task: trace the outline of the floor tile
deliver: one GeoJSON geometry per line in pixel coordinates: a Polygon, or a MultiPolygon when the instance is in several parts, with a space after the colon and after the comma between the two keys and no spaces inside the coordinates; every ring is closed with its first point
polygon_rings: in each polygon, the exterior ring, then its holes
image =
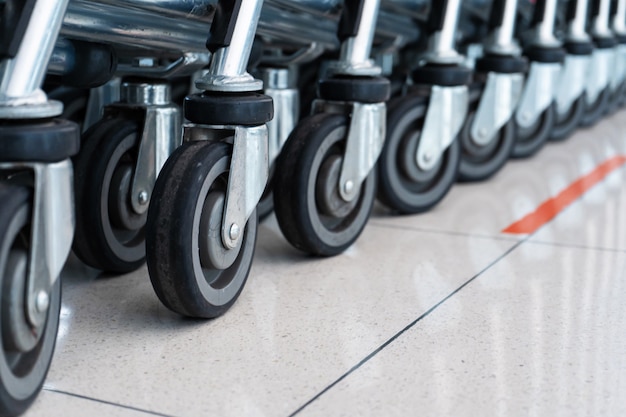
{"type": "Polygon", "coordinates": [[[531,237],[532,241],[571,245],[594,248],[601,248],[619,250],[626,250],[626,217],[623,212],[626,207],[626,165],[606,177],[604,181],[596,185],[554,219],[539,230],[531,237]]]}
{"type": "Polygon", "coordinates": [[[330,259],[305,257],[289,246],[279,233],[275,220],[261,226],[256,258],[248,284],[238,302],[225,316],[213,321],[184,320],[169,312],[156,299],[145,268],[124,277],[94,279],[90,272],[75,264],[69,266],[65,276],[59,340],[57,350],[46,384],[50,388],[177,416],[217,415],[224,416],[280,416],[289,413],[347,370],[412,320],[429,309],[514,245],[515,241],[428,233],[368,226],[360,240],[343,255],[330,259]]]}
{"type": "Polygon", "coordinates": [[[623,330],[626,323],[626,254],[620,252],[591,250],[524,243],[445,302],[366,363],[307,406],[299,416],[410,415],[474,416],[626,416],[626,334],[623,330]]]}
{"type": "Polygon", "coordinates": [[[39,395],[32,407],[21,417],[78,417],[93,416],[122,417],[147,417],[154,416],[155,414],[104,403],[61,393],[52,392],[44,389],[39,395]]]}

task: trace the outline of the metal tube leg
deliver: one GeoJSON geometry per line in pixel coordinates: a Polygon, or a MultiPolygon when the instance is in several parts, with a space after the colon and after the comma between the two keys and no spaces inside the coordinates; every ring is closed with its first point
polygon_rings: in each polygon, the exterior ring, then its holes
{"type": "Polygon", "coordinates": [[[262,89],[262,81],[254,79],[246,70],[263,2],[262,0],[221,0],[217,12],[222,11],[224,16],[215,16],[207,46],[213,54],[208,73],[196,82],[197,88],[208,91],[239,92],[246,91],[257,91],[262,89]],[[221,19],[226,19],[225,23],[221,24],[221,19]],[[229,27],[221,27],[226,23],[229,27]]]}
{"type": "Polygon", "coordinates": [[[48,103],[46,96],[40,89],[45,75],[48,63],[54,47],[69,0],[38,0],[34,6],[28,25],[21,40],[17,53],[14,57],[4,60],[0,65],[0,118],[37,118],[57,116],[62,113],[62,105],[48,103]],[[24,107],[30,105],[29,109],[24,107]],[[19,106],[19,111],[15,108],[19,106]]]}
{"type": "Polygon", "coordinates": [[[458,20],[460,12],[460,0],[449,0],[442,3],[434,2],[433,7],[433,12],[431,15],[432,28],[432,33],[429,38],[426,60],[432,63],[460,63],[462,59],[461,55],[456,51],[455,46],[458,20]]]}

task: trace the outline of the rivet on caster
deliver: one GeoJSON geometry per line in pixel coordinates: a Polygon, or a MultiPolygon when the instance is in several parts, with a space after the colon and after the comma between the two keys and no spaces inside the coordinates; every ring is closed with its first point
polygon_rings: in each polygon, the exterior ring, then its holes
{"type": "Polygon", "coordinates": [[[580,125],[584,127],[590,127],[596,124],[606,113],[609,108],[611,95],[610,85],[615,63],[615,57],[618,45],[610,28],[610,0],[593,0],[591,4],[591,35],[595,48],[593,52],[585,90],[585,110],[580,125]]]}
{"type": "Polygon", "coordinates": [[[268,134],[266,124],[273,116],[272,99],[259,93],[263,84],[245,72],[263,1],[259,0],[242,1],[220,0],[211,29],[207,47],[213,53],[208,73],[197,81],[196,85],[203,93],[186,97],[184,105],[184,116],[193,124],[185,126],[183,135],[184,143],[173,153],[164,166],[153,189],[152,201],[148,210],[146,229],[146,260],[152,284],[158,297],[168,308],[182,315],[203,318],[213,318],[222,314],[232,306],[244,287],[252,262],[256,240],[257,222],[256,206],[265,188],[268,176],[268,134]]]}
{"type": "Polygon", "coordinates": [[[459,1],[434,2],[429,21],[431,25],[428,50],[424,60],[426,64],[413,72],[413,82],[425,88],[409,92],[406,96],[390,100],[387,115],[387,137],[378,165],[379,180],[378,197],[381,202],[400,213],[416,213],[426,211],[443,199],[457,178],[462,149],[457,138],[467,115],[469,98],[468,90],[471,74],[469,69],[461,67],[462,58],[454,48],[455,36],[460,5],[459,1]]]}
{"type": "Polygon", "coordinates": [[[330,66],[331,75],[319,83],[319,99],[314,102],[312,115],[304,119],[298,124],[286,143],[276,164],[277,175],[274,186],[274,203],[277,220],[285,237],[296,248],[315,255],[330,256],[341,253],[357,239],[368,220],[375,198],[376,180],[374,168],[382,147],[385,135],[385,102],[391,93],[388,80],[380,77],[381,69],[370,60],[372,41],[379,8],[379,0],[362,0],[345,3],[339,30],[339,37],[342,42],[339,60],[330,66]]]}
{"type": "Polygon", "coordinates": [[[80,144],[78,127],[75,123],[56,119],[63,112],[62,103],[48,100],[41,88],[46,69],[68,1],[39,0],[17,10],[23,24],[4,32],[0,37],[0,169],[0,376],[0,415],[13,416],[21,414],[35,399],[42,386],[52,359],[57,335],[61,302],[61,287],[59,275],[70,251],[74,225],[72,198],[72,165],[69,158],[77,152],[80,144]],[[19,47],[26,39],[36,46],[19,47]],[[4,39],[8,32],[11,39],[4,39]]]}
{"type": "Polygon", "coordinates": [[[529,157],[539,151],[550,137],[555,120],[555,94],[558,83],[558,79],[565,56],[565,52],[561,47],[561,43],[554,35],[554,29],[557,7],[557,0],[537,0],[533,19],[532,38],[530,45],[525,49],[525,55],[529,59],[530,65],[523,91],[515,116],[516,133],[516,142],[512,152],[512,157],[517,158],[529,157]]]}
{"type": "Polygon", "coordinates": [[[85,131],[81,153],[75,158],[75,182],[77,215],[74,251],[83,262],[95,268],[110,272],[123,273],[133,271],[144,263],[145,255],[145,225],[148,207],[158,173],[169,156],[180,143],[180,114],[178,109],[171,101],[169,84],[163,83],[134,81],[122,84],[121,101],[105,107],[104,117],[85,131]]]}
{"type": "Polygon", "coordinates": [[[514,24],[516,15],[516,0],[496,0],[492,6],[490,22],[490,33],[484,44],[485,55],[477,60],[475,70],[477,82],[471,87],[469,113],[460,135],[462,153],[459,171],[459,181],[475,181],[487,179],[496,173],[508,160],[515,142],[513,115],[521,95],[527,65],[527,61],[519,56],[521,51],[513,39],[514,24]]]}

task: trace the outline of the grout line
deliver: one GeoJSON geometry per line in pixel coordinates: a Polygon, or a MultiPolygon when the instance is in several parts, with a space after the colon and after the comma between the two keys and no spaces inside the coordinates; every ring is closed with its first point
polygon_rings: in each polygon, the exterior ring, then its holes
{"type": "Polygon", "coordinates": [[[488,270],[519,247],[523,243],[527,241],[530,235],[519,241],[514,245],[463,284],[433,306],[390,338],[333,382],[327,386],[317,394],[289,415],[291,417],[296,415],[301,412],[307,407],[358,369],[381,352],[388,346],[423,319],[430,315],[434,311],[449,299],[455,295],[488,270]]]}
{"type": "Polygon", "coordinates": [[[564,248],[569,248],[582,249],[596,251],[615,252],[619,252],[626,253],[626,249],[612,248],[603,247],[595,246],[585,246],[587,245],[568,243],[554,242],[535,240],[533,240],[526,243],[534,244],[559,247],[564,248]]]}
{"type": "Polygon", "coordinates": [[[412,226],[404,226],[392,224],[380,223],[373,221],[368,222],[368,226],[372,226],[380,228],[388,228],[400,230],[415,231],[427,233],[447,235],[487,239],[518,242],[524,239],[516,237],[512,235],[504,235],[500,234],[492,235],[483,235],[464,232],[429,229],[412,226]]]}
{"type": "Polygon", "coordinates": [[[121,404],[104,400],[94,398],[82,395],[60,390],[49,388],[44,387],[43,390],[44,391],[60,394],[95,402],[122,408],[139,412],[162,417],[174,417],[170,415],[157,412],[147,410],[131,406],[121,404]]]}
{"type": "MultiPolygon", "coordinates": [[[[584,196],[584,192],[569,203],[567,207],[555,216],[528,234],[479,272],[455,290],[393,336],[368,355],[329,385],[289,415],[291,417],[298,414],[315,401],[350,375],[374,357],[397,339],[403,334],[429,315],[440,306],[496,264],[507,256],[524,243],[551,244],[539,241],[528,242],[530,238],[556,219],[560,213],[561,214],[568,209],[575,203],[580,201],[584,196]]],[[[468,233],[424,230],[413,227],[405,227],[393,225],[370,223],[374,226],[385,228],[403,229],[420,231],[452,235],[459,235],[463,236],[489,238],[488,236],[473,235],[468,233]]],[[[499,236],[492,239],[507,240],[518,240],[514,238],[500,237],[499,236]]],[[[622,250],[612,250],[616,252],[626,252],[622,250]]],[[[602,250],[604,249],[584,248],[587,249],[602,250]]],[[[556,243],[551,245],[558,246],[556,243]]]]}

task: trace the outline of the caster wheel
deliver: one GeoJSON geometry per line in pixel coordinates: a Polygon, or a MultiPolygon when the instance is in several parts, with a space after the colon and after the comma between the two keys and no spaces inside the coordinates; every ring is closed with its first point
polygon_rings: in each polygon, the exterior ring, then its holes
{"type": "Polygon", "coordinates": [[[0,416],[15,416],[24,412],[35,399],[43,384],[53,356],[59,320],[61,293],[60,282],[58,278],[51,292],[47,316],[44,323],[40,329],[32,329],[25,316],[24,302],[29,253],[31,204],[28,189],[4,184],[0,184],[0,276],[1,282],[0,315],[2,346],[0,360],[0,416]]]}
{"type": "Polygon", "coordinates": [[[528,127],[522,127],[515,123],[515,144],[513,148],[511,156],[514,158],[525,158],[533,155],[540,150],[542,146],[546,143],[550,136],[554,124],[555,104],[553,104],[540,115],[535,123],[528,127]]]}
{"type": "Polygon", "coordinates": [[[485,145],[478,145],[473,139],[470,133],[472,125],[474,121],[478,103],[475,103],[472,108],[460,133],[459,138],[462,150],[460,166],[459,167],[459,180],[465,182],[484,180],[492,176],[502,168],[508,160],[515,142],[514,125],[512,121],[507,122],[496,134],[495,138],[485,145]]]}
{"type": "Polygon", "coordinates": [[[252,262],[255,248],[257,229],[257,213],[253,213],[245,226],[237,247],[231,250],[224,248],[221,237],[221,228],[230,163],[233,147],[225,143],[213,143],[201,141],[185,143],[173,153],[164,166],[156,182],[146,224],[146,259],[151,281],[157,295],[166,307],[179,314],[199,318],[213,318],[222,315],[233,305],[244,287],[252,262]]]}
{"type": "Polygon", "coordinates": [[[594,125],[603,117],[606,112],[609,105],[610,92],[608,88],[605,88],[596,99],[593,103],[589,103],[585,101],[585,110],[583,116],[581,120],[580,126],[585,127],[590,127],[594,125]]]}
{"type": "Polygon", "coordinates": [[[361,233],[369,218],[375,197],[376,177],[374,169],[362,183],[359,194],[353,201],[347,202],[340,197],[338,189],[339,179],[344,154],[349,122],[343,115],[321,113],[303,119],[294,130],[285,144],[277,161],[274,194],[275,213],[281,230],[288,241],[296,248],[314,255],[331,256],[341,253],[353,243],[361,233]]]}
{"type": "Polygon", "coordinates": [[[387,120],[387,135],[385,145],[378,162],[379,185],[378,190],[378,199],[387,206],[403,214],[417,213],[427,211],[441,201],[446,195],[457,178],[461,157],[461,146],[457,137],[431,170],[423,170],[417,165],[416,156],[427,108],[427,100],[422,97],[414,96],[406,96],[393,101],[388,105],[387,120]]]}
{"type": "Polygon", "coordinates": [[[580,124],[582,118],[585,110],[585,97],[584,94],[574,102],[568,111],[561,113],[555,110],[555,122],[550,136],[550,140],[555,142],[562,141],[568,138],[580,124]]]}
{"type": "Polygon", "coordinates": [[[75,168],[76,229],[73,247],[75,253],[87,265],[104,271],[116,273],[125,273],[135,270],[143,264],[145,256],[144,240],[144,229],[147,213],[136,213],[130,202],[131,183],[137,158],[138,145],[140,138],[141,127],[138,121],[126,118],[115,117],[103,119],[90,128],[83,137],[83,147],[74,162],[75,168]]]}

